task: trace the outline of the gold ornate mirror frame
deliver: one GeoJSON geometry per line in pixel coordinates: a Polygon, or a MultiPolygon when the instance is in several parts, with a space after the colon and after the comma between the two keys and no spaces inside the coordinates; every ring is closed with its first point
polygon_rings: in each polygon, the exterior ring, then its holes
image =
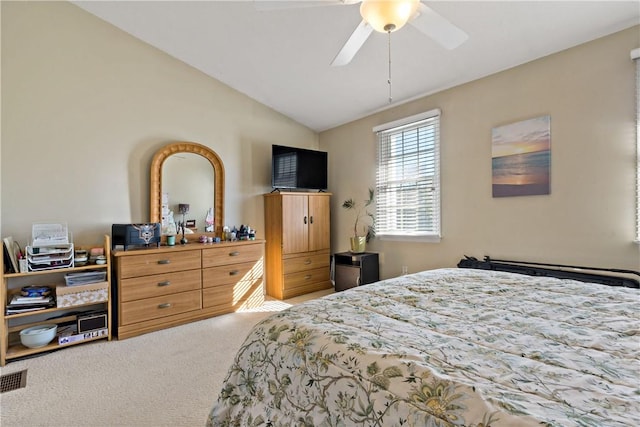
{"type": "MultiPolygon", "coordinates": [[[[182,153],[192,153],[205,157],[211,164],[214,172],[214,191],[213,204],[215,224],[214,232],[216,236],[220,236],[224,222],[224,198],[225,178],[224,167],[222,161],[214,151],[203,145],[191,142],[176,142],[167,145],[156,152],[152,160],[150,172],[150,222],[161,222],[162,178],[162,167],[166,159],[173,154],[182,153]]],[[[190,238],[198,238],[203,234],[212,235],[212,233],[195,233],[186,235],[190,238]]]]}

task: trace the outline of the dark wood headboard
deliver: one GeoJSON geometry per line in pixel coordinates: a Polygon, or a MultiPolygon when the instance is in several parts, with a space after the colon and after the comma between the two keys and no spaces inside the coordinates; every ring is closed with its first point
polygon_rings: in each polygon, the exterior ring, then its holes
{"type": "Polygon", "coordinates": [[[593,272],[598,271],[628,275],[635,275],[640,277],[640,272],[632,270],[612,269],[563,265],[557,264],[548,264],[528,262],[503,260],[493,260],[487,256],[481,261],[473,257],[469,257],[465,255],[465,258],[461,259],[457,266],[460,268],[466,268],[501,271],[523,274],[534,276],[541,276],[554,277],[564,279],[571,279],[586,282],[596,283],[611,286],[620,286],[632,288],[640,288],[640,281],[631,277],[611,274],[609,275],[594,273],[593,272]],[[560,267],[558,268],[548,268],[550,267],[560,267]]]}

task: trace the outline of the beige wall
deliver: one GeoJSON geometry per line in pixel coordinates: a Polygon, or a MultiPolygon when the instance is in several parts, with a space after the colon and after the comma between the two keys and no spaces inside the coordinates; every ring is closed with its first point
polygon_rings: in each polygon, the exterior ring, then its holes
{"type": "Polygon", "coordinates": [[[375,139],[371,130],[373,126],[434,108],[442,108],[442,187],[443,240],[438,244],[374,241],[369,249],[381,252],[383,278],[398,274],[403,264],[411,270],[454,265],[463,254],[640,269],[640,247],[632,243],[634,214],[633,205],[635,148],[633,70],[628,51],[638,46],[638,27],[578,47],[475,82],[448,90],[322,133],[317,134],[66,2],[1,2],[2,34],[1,235],[12,235],[26,244],[33,221],[68,221],[76,241],[90,243],[109,233],[111,223],[148,221],[148,172],[153,152],[173,140],[191,140],[207,145],[219,154],[226,167],[226,223],[248,223],[263,233],[262,193],[270,191],[270,145],[274,143],[329,150],[334,252],[348,249],[350,216],[339,205],[347,197],[366,197],[366,189],[375,183],[375,139]],[[491,127],[550,113],[552,121],[552,195],[497,199],[491,198],[491,127]]]}
{"type": "Polygon", "coordinates": [[[435,108],[442,109],[441,128],[442,238],[440,243],[408,243],[374,240],[367,249],[382,253],[381,276],[387,277],[399,274],[404,264],[412,271],[435,267],[454,266],[463,255],[597,266],[640,269],[640,247],[633,243],[635,214],[634,206],[636,145],[635,140],[634,68],[629,56],[631,50],[639,46],[640,26],[624,31],[509,70],[384,111],[320,134],[320,148],[329,150],[331,190],[334,194],[332,238],[335,250],[347,250],[351,216],[340,208],[340,202],[350,197],[366,198],[368,186],[375,186],[375,137],[371,130],[374,126],[435,108]],[[491,131],[493,127],[547,114],[551,116],[552,149],[551,195],[542,196],[491,198],[491,131]]]}
{"type": "Polygon", "coordinates": [[[91,244],[110,232],[110,224],[149,221],[149,168],[153,153],[165,144],[175,140],[199,142],[216,151],[226,166],[226,222],[231,225],[249,224],[263,234],[262,194],[270,190],[270,152],[272,143],[318,148],[318,137],[316,133],[108,24],[67,2],[8,2],[2,1],[2,236],[12,235],[25,245],[30,237],[32,223],[39,221],[67,221],[77,242],[91,244]]]}

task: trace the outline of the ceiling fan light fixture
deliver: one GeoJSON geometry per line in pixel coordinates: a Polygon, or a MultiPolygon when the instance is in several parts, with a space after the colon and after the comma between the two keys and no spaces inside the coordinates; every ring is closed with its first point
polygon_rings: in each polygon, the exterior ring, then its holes
{"type": "Polygon", "coordinates": [[[417,11],[419,0],[363,0],[360,7],[360,13],[363,19],[375,30],[379,32],[386,33],[396,31],[404,26],[408,21],[417,11]]]}

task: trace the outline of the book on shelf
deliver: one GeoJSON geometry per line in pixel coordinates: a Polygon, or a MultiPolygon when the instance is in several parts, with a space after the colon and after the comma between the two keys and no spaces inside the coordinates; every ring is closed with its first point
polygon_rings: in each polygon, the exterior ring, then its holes
{"type": "Polygon", "coordinates": [[[45,305],[53,302],[54,300],[52,296],[38,296],[32,297],[26,296],[14,295],[10,301],[9,305],[34,305],[41,304],[45,305]]]}
{"type": "Polygon", "coordinates": [[[42,310],[49,308],[55,307],[55,300],[52,296],[40,297],[26,297],[18,295],[14,295],[11,299],[10,303],[6,306],[5,312],[7,315],[42,310]]]}
{"type": "Polygon", "coordinates": [[[7,315],[16,314],[30,312],[38,311],[53,307],[54,306],[34,306],[36,307],[30,306],[32,307],[7,307],[5,311],[6,316],[7,315]]]}
{"type": "Polygon", "coordinates": [[[14,240],[12,236],[3,237],[4,249],[6,249],[9,260],[9,263],[12,271],[8,271],[11,272],[16,273],[20,271],[18,261],[20,259],[23,257],[23,253],[22,249],[18,243],[14,240]]]}
{"type": "Polygon", "coordinates": [[[6,246],[3,241],[3,257],[4,273],[7,274],[15,273],[15,272],[13,268],[11,260],[7,246],[6,246]]]}

